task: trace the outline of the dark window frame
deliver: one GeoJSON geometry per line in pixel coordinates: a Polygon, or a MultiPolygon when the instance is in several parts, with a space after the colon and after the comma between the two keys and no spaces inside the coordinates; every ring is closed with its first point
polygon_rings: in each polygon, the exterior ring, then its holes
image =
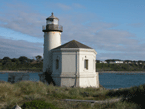
{"type": "Polygon", "coordinates": [[[84,63],[85,62],[84,64],[86,65],[84,66],[88,71],[88,59],[85,59],[84,63]]]}
{"type": "Polygon", "coordinates": [[[56,69],[59,69],[59,61],[60,60],[56,59],[56,69]]]}

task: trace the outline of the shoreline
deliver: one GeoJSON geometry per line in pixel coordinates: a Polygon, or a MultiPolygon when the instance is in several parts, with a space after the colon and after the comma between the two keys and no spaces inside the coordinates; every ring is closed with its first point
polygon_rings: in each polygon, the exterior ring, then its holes
{"type": "MultiPolygon", "coordinates": [[[[145,73],[145,71],[97,71],[95,72],[104,73],[145,73]]],[[[37,73],[35,72],[39,73],[43,73],[44,72],[36,71],[4,71],[0,70],[0,73],[16,73],[14,72],[19,73],[37,73]]]]}
{"type": "Polygon", "coordinates": [[[16,73],[14,72],[19,73],[37,73],[35,72],[39,73],[43,73],[39,71],[0,71],[0,73],[16,73]]]}
{"type": "Polygon", "coordinates": [[[145,73],[145,71],[97,71],[100,73],[145,73]]]}

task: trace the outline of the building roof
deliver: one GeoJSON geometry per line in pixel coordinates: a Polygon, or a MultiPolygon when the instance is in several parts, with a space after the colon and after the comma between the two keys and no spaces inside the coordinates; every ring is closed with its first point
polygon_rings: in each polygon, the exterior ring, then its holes
{"type": "Polygon", "coordinates": [[[60,20],[52,14],[54,13],[52,12],[50,17],[46,18],[46,20],[53,19],[57,19],[60,20]]]}
{"type": "Polygon", "coordinates": [[[65,48],[83,48],[92,49],[92,48],[85,45],[75,40],[73,40],[69,42],[55,48],[52,50],[56,49],[65,48]]]}

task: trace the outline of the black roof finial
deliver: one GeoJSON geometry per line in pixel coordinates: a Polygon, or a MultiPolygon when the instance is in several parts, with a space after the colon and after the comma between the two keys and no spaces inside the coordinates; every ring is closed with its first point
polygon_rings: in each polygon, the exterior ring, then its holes
{"type": "Polygon", "coordinates": [[[57,19],[60,20],[52,14],[54,13],[52,12],[50,18],[49,16],[46,20],[53,19],[57,19]]]}

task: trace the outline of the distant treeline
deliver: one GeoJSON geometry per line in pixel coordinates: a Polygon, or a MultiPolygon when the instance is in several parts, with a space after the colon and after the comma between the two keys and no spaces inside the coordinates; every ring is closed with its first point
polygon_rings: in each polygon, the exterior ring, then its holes
{"type": "Polygon", "coordinates": [[[145,64],[144,63],[142,64],[132,64],[134,63],[128,64],[124,64],[126,63],[122,64],[112,64],[100,63],[96,63],[96,71],[145,71],[145,64]]]}
{"type": "Polygon", "coordinates": [[[34,59],[30,59],[24,56],[20,56],[19,58],[12,58],[12,59],[8,57],[4,57],[3,59],[0,59],[0,70],[8,70],[19,71],[17,70],[22,71],[42,71],[43,65],[43,60],[41,56],[39,55],[34,57],[36,58],[34,59]]]}
{"type": "Polygon", "coordinates": [[[145,64],[145,61],[141,60],[136,61],[134,60],[127,60],[113,59],[108,59],[104,61],[96,60],[96,63],[109,63],[107,64],[112,63],[110,64],[115,63],[120,63],[118,62],[129,64],[145,64]]]}
{"type": "MultiPolygon", "coordinates": [[[[4,57],[3,59],[0,59],[0,70],[6,70],[19,71],[17,70],[22,71],[40,71],[41,73],[43,66],[43,60],[41,56],[39,55],[34,57],[36,58],[34,59],[30,59],[24,56],[20,56],[19,58],[12,58],[12,59],[8,57],[4,57]]],[[[97,63],[97,59],[96,62],[96,71],[145,71],[145,63],[143,62],[140,64],[139,65],[140,61],[138,61],[138,64],[131,63],[125,64],[126,63],[120,64],[115,64],[101,63],[97,63]]]]}

